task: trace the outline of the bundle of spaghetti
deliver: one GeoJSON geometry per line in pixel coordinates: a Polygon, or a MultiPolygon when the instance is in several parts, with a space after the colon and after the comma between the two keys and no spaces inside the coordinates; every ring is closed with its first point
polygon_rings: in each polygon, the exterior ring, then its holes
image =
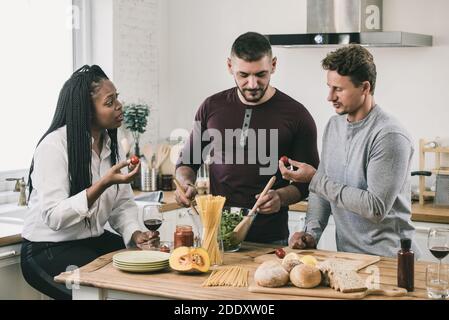
{"type": "Polygon", "coordinates": [[[244,287],[248,286],[249,269],[245,267],[241,266],[227,266],[213,271],[206,281],[201,286],[225,286],[240,287],[244,287]]]}
{"type": "Polygon", "coordinates": [[[212,265],[218,265],[222,264],[222,256],[219,249],[218,235],[221,218],[222,210],[226,200],[226,198],[221,196],[204,195],[202,196],[197,196],[196,201],[199,208],[201,221],[203,226],[203,234],[202,247],[208,252],[210,259],[212,265]]]}

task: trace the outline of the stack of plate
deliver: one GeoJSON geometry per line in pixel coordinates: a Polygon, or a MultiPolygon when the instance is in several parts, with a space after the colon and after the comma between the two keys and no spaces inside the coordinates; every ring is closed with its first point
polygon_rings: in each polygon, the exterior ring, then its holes
{"type": "Polygon", "coordinates": [[[118,253],[113,256],[113,266],[121,270],[131,272],[151,272],[161,270],[167,268],[169,265],[169,260],[170,254],[168,253],[156,251],[128,251],[124,252],[118,253]]]}

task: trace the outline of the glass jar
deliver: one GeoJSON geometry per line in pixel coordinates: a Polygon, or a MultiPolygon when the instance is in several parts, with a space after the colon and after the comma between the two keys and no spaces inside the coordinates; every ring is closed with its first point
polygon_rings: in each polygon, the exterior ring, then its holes
{"type": "Polygon", "coordinates": [[[220,225],[218,225],[217,228],[207,228],[203,226],[202,235],[202,239],[201,246],[208,252],[210,260],[211,266],[214,267],[219,266],[224,264],[224,250],[223,243],[220,230],[220,225]]]}
{"type": "Polygon", "coordinates": [[[192,226],[188,225],[177,225],[176,228],[174,235],[174,248],[176,248],[182,246],[192,247],[194,243],[194,234],[192,228],[192,226]]]}
{"type": "Polygon", "coordinates": [[[161,189],[164,191],[172,191],[173,189],[173,175],[169,174],[165,174],[161,175],[161,189]]]}

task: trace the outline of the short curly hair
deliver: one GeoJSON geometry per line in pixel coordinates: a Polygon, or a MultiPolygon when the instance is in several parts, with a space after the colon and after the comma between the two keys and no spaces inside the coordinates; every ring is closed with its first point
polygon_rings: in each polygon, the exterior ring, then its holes
{"type": "Polygon", "coordinates": [[[328,54],[322,61],[322,66],[324,70],[336,71],[343,76],[349,76],[353,84],[358,87],[365,81],[369,82],[371,86],[370,94],[374,94],[377,74],[376,67],[372,54],[365,48],[356,44],[351,44],[338,49],[328,54]]]}

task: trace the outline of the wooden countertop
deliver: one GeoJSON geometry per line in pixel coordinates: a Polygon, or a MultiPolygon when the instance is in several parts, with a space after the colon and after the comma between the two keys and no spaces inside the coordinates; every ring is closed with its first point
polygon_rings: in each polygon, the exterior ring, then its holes
{"type": "MultiPolygon", "coordinates": [[[[247,287],[203,287],[202,283],[209,277],[210,273],[195,275],[182,274],[169,270],[156,273],[138,274],[128,273],[115,269],[112,265],[112,257],[115,253],[111,253],[93,261],[75,272],[64,272],[54,278],[56,282],[65,283],[77,281],[81,285],[105,289],[109,289],[139,294],[174,299],[211,300],[218,299],[222,300],[271,299],[321,299],[316,297],[304,296],[254,293],[249,292],[247,287]]],[[[253,283],[254,273],[259,264],[255,262],[253,258],[273,251],[275,247],[251,243],[244,243],[240,252],[226,253],[224,259],[225,265],[241,265],[250,269],[249,283],[253,283]]],[[[382,287],[397,286],[397,260],[390,258],[383,258],[368,269],[360,270],[362,278],[372,275],[372,267],[379,267],[379,282],[382,287]]],[[[425,262],[415,262],[415,290],[400,298],[394,298],[383,296],[369,296],[364,299],[427,299],[425,284],[425,262]]],[[[321,255],[328,255],[332,256],[333,252],[320,251],[321,255]]]]}
{"type": "Polygon", "coordinates": [[[15,234],[17,235],[13,235],[0,238],[0,247],[15,244],[23,242],[20,234],[15,234]]]}
{"type": "Polygon", "coordinates": [[[420,206],[418,202],[414,202],[412,205],[412,215],[411,219],[414,221],[427,222],[440,223],[444,223],[449,224],[449,207],[436,207],[431,203],[426,203],[420,206]]]}

